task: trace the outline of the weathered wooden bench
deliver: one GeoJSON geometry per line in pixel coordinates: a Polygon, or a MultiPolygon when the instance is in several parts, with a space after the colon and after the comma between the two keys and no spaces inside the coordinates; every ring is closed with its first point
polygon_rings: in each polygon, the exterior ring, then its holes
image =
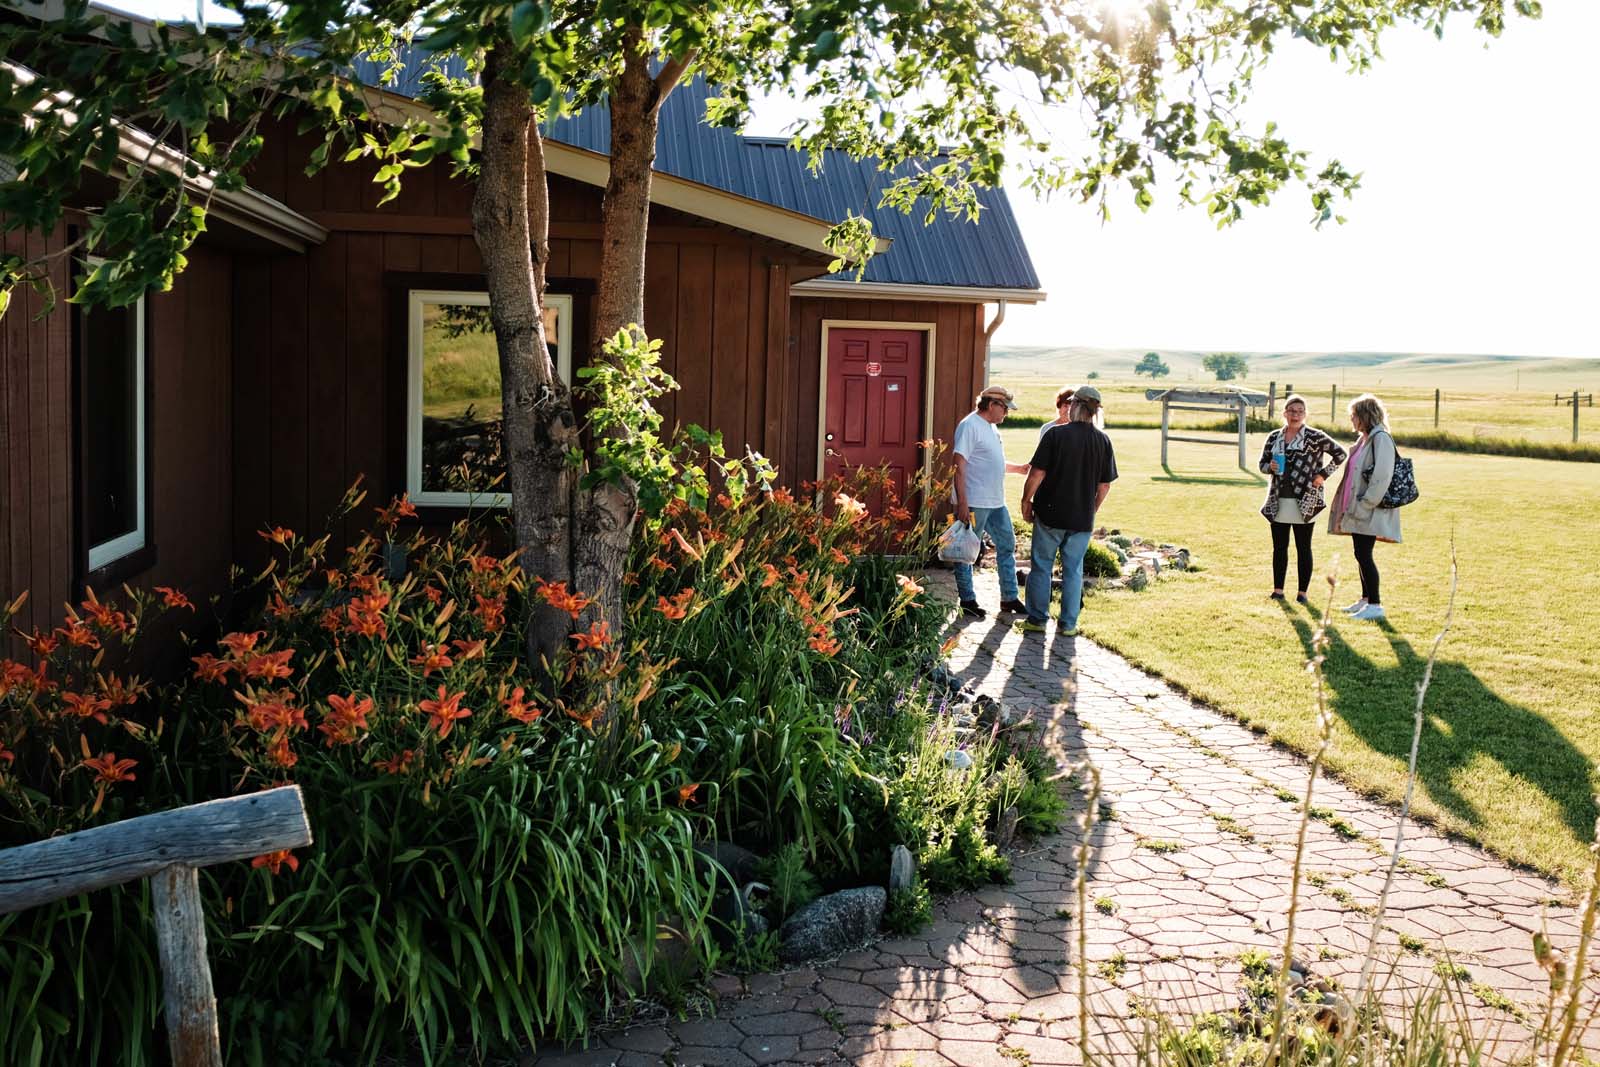
{"type": "Polygon", "coordinates": [[[140,817],[0,851],[0,915],[143,878],[150,879],[172,1065],[176,1067],[222,1067],[214,989],[206,951],[205,927],[198,884],[199,868],[310,845],[312,838],[299,787],[287,786],[140,817]]]}

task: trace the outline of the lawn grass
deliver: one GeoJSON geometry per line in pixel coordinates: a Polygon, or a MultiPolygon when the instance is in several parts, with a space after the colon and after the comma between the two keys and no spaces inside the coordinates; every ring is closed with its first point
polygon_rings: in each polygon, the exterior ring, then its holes
{"type": "MultiPolygon", "coordinates": [[[[1452,538],[1459,558],[1460,585],[1455,622],[1434,675],[1422,748],[1416,812],[1513,860],[1576,882],[1585,864],[1595,816],[1588,773],[1600,753],[1600,701],[1595,682],[1600,656],[1597,566],[1600,470],[1588,464],[1413,451],[1422,498],[1402,513],[1405,543],[1376,549],[1391,627],[1337,621],[1327,668],[1335,726],[1329,765],[1353,785],[1396,803],[1403,789],[1415,685],[1446,608],[1452,538]]],[[[1321,577],[1338,556],[1340,606],[1359,595],[1349,541],[1318,530],[1313,609],[1269,602],[1270,546],[1267,522],[1258,514],[1265,484],[1233,467],[1230,450],[1174,443],[1171,474],[1159,467],[1159,433],[1113,429],[1121,474],[1100,517],[1107,527],[1188,546],[1204,571],[1164,579],[1145,593],[1117,591],[1093,595],[1080,621],[1085,633],[1211,704],[1304,752],[1318,737],[1305,651],[1328,589],[1321,577]]],[[[1011,459],[1026,460],[1038,431],[1019,427],[1004,433],[1011,459]]],[[[1021,478],[1010,477],[1009,500],[1018,501],[1021,478]]]]}

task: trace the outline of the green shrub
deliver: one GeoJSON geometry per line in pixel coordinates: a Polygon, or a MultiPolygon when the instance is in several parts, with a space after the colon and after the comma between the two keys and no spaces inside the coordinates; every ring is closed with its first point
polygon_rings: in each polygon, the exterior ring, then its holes
{"type": "Polygon", "coordinates": [[[927,723],[914,748],[901,757],[900,771],[888,781],[894,840],[904,841],[917,857],[921,876],[933,893],[967,889],[1009,878],[1010,866],[991,841],[988,830],[1000,791],[996,768],[997,746],[987,738],[963,744],[951,717],[922,703],[908,714],[927,723]],[[972,762],[966,770],[955,769],[950,758],[955,752],[965,752],[972,762]]]}
{"type": "Polygon", "coordinates": [[[807,857],[804,848],[797,842],[791,842],[763,861],[758,868],[758,878],[770,888],[769,918],[775,927],[792,914],[817,898],[821,892],[819,883],[807,866],[807,857]]]}
{"type": "Polygon", "coordinates": [[[920,879],[914,879],[910,887],[892,891],[889,895],[882,923],[884,930],[893,935],[902,936],[914,934],[932,922],[932,897],[927,887],[920,879]]]}
{"type": "Polygon", "coordinates": [[[1092,540],[1088,544],[1083,563],[1083,573],[1085,577],[1104,578],[1112,578],[1120,576],[1121,570],[1116,554],[1103,544],[1092,540]]]}

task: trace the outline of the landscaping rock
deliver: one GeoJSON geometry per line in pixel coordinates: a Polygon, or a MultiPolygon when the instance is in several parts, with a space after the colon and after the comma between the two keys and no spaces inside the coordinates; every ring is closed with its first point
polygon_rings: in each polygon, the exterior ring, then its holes
{"type": "Polygon", "coordinates": [[[779,959],[787,963],[836,954],[868,938],[878,930],[887,902],[887,891],[880,885],[839,891],[819,898],[792,915],[780,928],[779,959]]]}
{"type": "Polygon", "coordinates": [[[961,771],[968,771],[973,765],[973,759],[971,755],[963,750],[956,749],[945,753],[945,761],[952,770],[961,771]]]}
{"type": "Polygon", "coordinates": [[[916,879],[916,866],[915,859],[909,849],[898,844],[892,847],[889,871],[888,888],[891,893],[911,888],[916,879]]]}
{"type": "Polygon", "coordinates": [[[995,835],[995,843],[997,847],[1004,848],[1009,846],[1016,838],[1019,816],[1019,810],[1013,805],[1001,812],[997,820],[995,835]]]}
{"type": "Polygon", "coordinates": [[[757,854],[732,842],[711,841],[697,844],[693,847],[698,855],[714,863],[725,871],[734,885],[742,886],[756,879],[760,858],[757,854]]]}

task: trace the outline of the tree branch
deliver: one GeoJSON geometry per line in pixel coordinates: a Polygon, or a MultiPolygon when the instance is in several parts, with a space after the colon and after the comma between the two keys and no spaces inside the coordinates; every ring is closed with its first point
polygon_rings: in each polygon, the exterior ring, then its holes
{"type": "Polygon", "coordinates": [[[691,49],[682,56],[672,58],[665,63],[654,79],[656,93],[654,107],[658,109],[681,79],[688,66],[693,62],[697,55],[697,49],[691,49]]]}

